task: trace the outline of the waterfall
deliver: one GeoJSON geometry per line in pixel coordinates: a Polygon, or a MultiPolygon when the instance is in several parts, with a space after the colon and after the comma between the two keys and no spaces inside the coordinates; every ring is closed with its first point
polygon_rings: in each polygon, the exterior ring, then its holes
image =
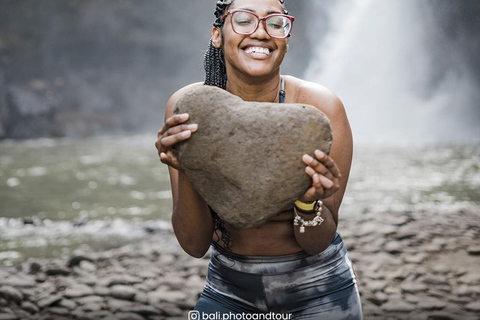
{"type": "Polygon", "coordinates": [[[458,48],[443,34],[445,29],[439,28],[432,11],[433,2],[410,0],[340,0],[327,6],[321,1],[313,1],[314,8],[313,13],[328,10],[328,22],[323,21],[312,26],[312,34],[326,34],[318,41],[305,75],[306,79],[324,85],[338,95],[345,106],[356,141],[364,141],[389,143],[412,142],[480,141],[480,86],[478,80],[478,70],[471,67],[458,48]]]}

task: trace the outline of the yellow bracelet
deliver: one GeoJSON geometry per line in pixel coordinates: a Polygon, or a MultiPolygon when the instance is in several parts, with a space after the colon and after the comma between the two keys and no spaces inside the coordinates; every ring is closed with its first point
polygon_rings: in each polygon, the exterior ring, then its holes
{"type": "Polygon", "coordinates": [[[315,210],[315,208],[317,201],[307,202],[303,202],[299,200],[296,200],[294,204],[296,208],[302,211],[309,212],[311,212],[315,210]]]}

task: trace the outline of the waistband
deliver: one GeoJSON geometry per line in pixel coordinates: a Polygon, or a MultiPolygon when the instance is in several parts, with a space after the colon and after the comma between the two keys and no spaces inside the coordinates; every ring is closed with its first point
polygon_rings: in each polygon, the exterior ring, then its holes
{"type": "Polygon", "coordinates": [[[225,267],[236,270],[241,272],[259,274],[276,274],[288,272],[314,264],[321,263],[329,264],[342,258],[346,255],[346,249],[342,239],[337,232],[334,238],[328,248],[321,252],[315,255],[309,255],[304,251],[292,254],[279,256],[249,256],[233,253],[227,250],[216,243],[212,243],[211,263],[215,266],[220,267],[225,267]]]}

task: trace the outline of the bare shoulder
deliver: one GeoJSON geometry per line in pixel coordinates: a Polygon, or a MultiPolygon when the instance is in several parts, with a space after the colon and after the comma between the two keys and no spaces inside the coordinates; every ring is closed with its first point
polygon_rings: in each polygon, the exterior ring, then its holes
{"type": "Polygon", "coordinates": [[[288,84],[290,84],[294,95],[292,103],[305,103],[314,106],[323,112],[331,119],[340,116],[345,116],[345,112],[344,107],[340,99],[330,90],[324,86],[313,82],[303,80],[289,75],[286,79],[288,84]]]}
{"type": "Polygon", "coordinates": [[[165,117],[167,118],[173,115],[173,109],[178,100],[186,93],[193,88],[204,85],[203,84],[203,82],[196,82],[183,87],[175,92],[169,99],[166,106],[165,113],[165,117]]]}

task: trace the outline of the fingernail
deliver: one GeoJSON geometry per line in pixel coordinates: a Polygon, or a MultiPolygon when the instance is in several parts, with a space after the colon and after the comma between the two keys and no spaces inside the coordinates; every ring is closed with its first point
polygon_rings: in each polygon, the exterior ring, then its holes
{"type": "Polygon", "coordinates": [[[186,113],[182,114],[180,115],[182,116],[180,116],[182,120],[184,120],[188,119],[189,115],[186,113]]]}
{"type": "Polygon", "coordinates": [[[334,185],[333,181],[329,180],[330,179],[325,178],[323,183],[326,188],[330,188],[334,185]]]}
{"type": "Polygon", "coordinates": [[[191,136],[191,131],[189,130],[185,130],[187,131],[183,131],[181,134],[181,137],[186,138],[191,136]]]}
{"type": "Polygon", "coordinates": [[[315,155],[319,158],[321,158],[325,156],[325,153],[319,150],[315,150],[315,155]]]}
{"type": "Polygon", "coordinates": [[[309,163],[313,162],[313,158],[309,155],[308,154],[304,154],[303,157],[304,162],[309,163]]]}
{"type": "Polygon", "coordinates": [[[315,174],[315,170],[314,169],[310,167],[306,167],[305,171],[306,171],[307,174],[311,175],[315,174]]]}
{"type": "Polygon", "coordinates": [[[196,124],[190,124],[189,126],[188,124],[188,129],[191,131],[196,131],[198,129],[198,125],[196,124]]]}
{"type": "Polygon", "coordinates": [[[314,183],[314,184],[318,184],[320,181],[318,174],[314,174],[312,178],[314,183]]]}

